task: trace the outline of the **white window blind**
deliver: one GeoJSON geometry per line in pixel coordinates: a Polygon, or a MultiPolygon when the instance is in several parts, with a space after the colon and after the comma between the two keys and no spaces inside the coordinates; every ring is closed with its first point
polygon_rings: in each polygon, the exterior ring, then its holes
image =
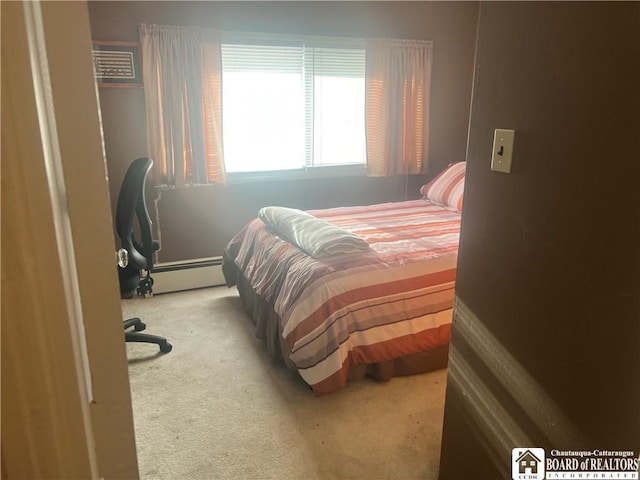
{"type": "Polygon", "coordinates": [[[347,165],[365,165],[364,96],[365,53],[364,47],[328,45],[294,40],[251,40],[222,43],[223,88],[223,133],[226,169],[228,173],[302,169],[347,165]]]}

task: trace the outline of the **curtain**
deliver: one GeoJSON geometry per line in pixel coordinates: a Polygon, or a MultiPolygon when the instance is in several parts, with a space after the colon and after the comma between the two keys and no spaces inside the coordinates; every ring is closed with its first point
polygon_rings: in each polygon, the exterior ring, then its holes
{"type": "Polygon", "coordinates": [[[432,43],[423,41],[386,39],[370,39],[366,45],[366,72],[365,76],[366,94],[366,140],[369,176],[385,176],[426,173],[429,147],[429,114],[432,43]]]}
{"type": "Polygon", "coordinates": [[[184,186],[190,184],[225,183],[222,141],[221,77],[220,32],[210,29],[141,24],[140,29],[142,64],[147,120],[147,139],[149,154],[157,167],[154,172],[156,185],[184,186]]]}

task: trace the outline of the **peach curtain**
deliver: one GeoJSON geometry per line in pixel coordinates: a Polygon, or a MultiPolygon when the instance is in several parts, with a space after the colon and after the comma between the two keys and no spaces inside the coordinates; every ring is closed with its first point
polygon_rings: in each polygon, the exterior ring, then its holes
{"type": "Polygon", "coordinates": [[[147,139],[149,155],[155,162],[155,185],[183,186],[190,184],[225,183],[222,141],[221,75],[220,35],[218,31],[210,29],[142,24],[140,30],[143,75],[147,121],[147,139]]]}
{"type": "Polygon", "coordinates": [[[381,39],[367,40],[366,51],[366,137],[368,172],[369,176],[387,176],[426,173],[429,147],[429,126],[430,86],[432,51],[432,42],[409,40],[381,39]]]}

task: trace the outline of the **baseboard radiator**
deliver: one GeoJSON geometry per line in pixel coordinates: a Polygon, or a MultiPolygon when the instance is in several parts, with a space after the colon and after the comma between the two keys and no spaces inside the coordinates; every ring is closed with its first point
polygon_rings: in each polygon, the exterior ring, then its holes
{"type": "Polygon", "coordinates": [[[222,271],[222,257],[211,257],[184,261],[160,263],[155,264],[152,276],[154,281],[153,288],[153,294],[160,294],[223,285],[225,281],[222,271]]]}

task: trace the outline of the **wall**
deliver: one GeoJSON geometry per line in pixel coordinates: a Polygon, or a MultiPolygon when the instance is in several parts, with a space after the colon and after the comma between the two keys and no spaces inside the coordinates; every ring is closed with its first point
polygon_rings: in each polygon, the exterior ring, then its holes
{"type": "MultiPolygon", "coordinates": [[[[89,2],[93,40],[138,41],[138,24],[143,23],[206,26],[230,30],[342,36],[414,38],[434,41],[434,56],[432,76],[431,176],[451,162],[465,159],[478,7],[476,3],[457,2],[132,2],[89,2]]],[[[408,183],[405,178],[351,178],[210,186],[164,191],[158,204],[162,247],[160,261],[170,261],[219,255],[232,235],[264,205],[277,204],[301,208],[322,208],[340,204],[365,204],[416,198],[420,186],[429,177],[411,176],[408,183]]],[[[136,157],[146,155],[146,122],[143,90],[134,88],[99,88],[112,200],[114,207],[122,177],[129,163],[136,157]]]]}
{"type": "Polygon", "coordinates": [[[640,2],[582,3],[526,3],[490,2],[481,5],[467,160],[468,164],[453,332],[445,412],[440,479],[486,479],[511,478],[511,448],[520,447],[571,449],[640,450],[639,259],[640,184],[640,2]],[[494,128],[516,129],[512,174],[506,175],[489,170],[494,128]]]}

